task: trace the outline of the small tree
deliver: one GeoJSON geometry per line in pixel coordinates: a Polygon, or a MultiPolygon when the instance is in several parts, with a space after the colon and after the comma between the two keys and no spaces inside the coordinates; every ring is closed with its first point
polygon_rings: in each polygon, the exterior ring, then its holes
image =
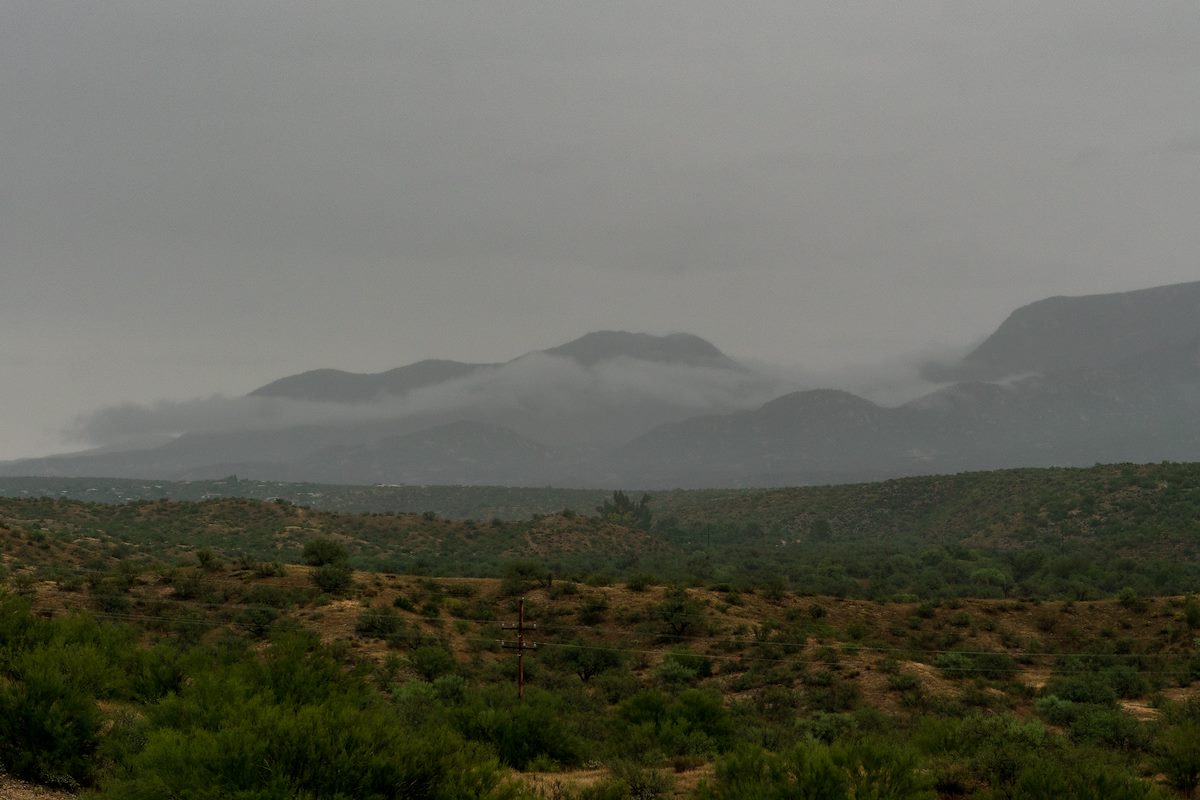
{"type": "Polygon", "coordinates": [[[553,576],[543,565],[535,561],[522,560],[508,563],[504,568],[501,584],[501,593],[508,595],[515,595],[522,594],[530,588],[539,585],[549,588],[553,585],[553,576]]]}
{"type": "Polygon", "coordinates": [[[615,490],[611,499],[604,500],[603,504],[595,508],[602,519],[631,527],[644,528],[649,528],[652,520],[652,514],[649,508],[650,495],[646,494],[636,503],[621,490],[615,490]]]}
{"type": "Polygon", "coordinates": [[[197,563],[203,569],[207,571],[217,571],[221,569],[221,561],[211,549],[205,548],[196,552],[197,563]]]}
{"type": "Polygon", "coordinates": [[[700,603],[690,597],[685,589],[681,587],[675,587],[668,590],[663,602],[657,607],[657,615],[665,622],[670,633],[677,636],[690,635],[695,629],[699,627],[703,617],[703,608],[700,603]]]}
{"type": "Polygon", "coordinates": [[[348,554],[344,546],[332,539],[326,538],[318,538],[309,541],[305,544],[302,553],[304,563],[315,567],[344,562],[348,560],[348,554]]]}
{"type": "Polygon", "coordinates": [[[583,682],[588,682],[592,677],[621,665],[621,658],[619,652],[612,648],[578,641],[564,645],[564,660],[583,682]]]}

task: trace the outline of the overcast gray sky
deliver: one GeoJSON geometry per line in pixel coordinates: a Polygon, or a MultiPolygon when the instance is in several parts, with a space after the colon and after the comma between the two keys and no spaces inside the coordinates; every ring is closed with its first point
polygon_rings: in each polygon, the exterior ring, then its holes
{"type": "Polygon", "coordinates": [[[112,403],[242,393],[279,376],[321,365],[373,372],[429,356],[496,361],[602,328],[697,332],[733,355],[806,366],[867,363],[980,339],[1017,305],[1052,294],[1084,294],[1200,279],[1200,3],[1180,2],[709,2],[219,2],[2,0],[0,21],[0,460],[64,448],[60,432],[76,414],[112,403]]]}

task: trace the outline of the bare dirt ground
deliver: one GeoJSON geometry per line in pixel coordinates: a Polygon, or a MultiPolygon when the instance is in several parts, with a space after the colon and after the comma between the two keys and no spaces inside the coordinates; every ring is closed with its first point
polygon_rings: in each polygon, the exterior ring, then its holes
{"type": "Polygon", "coordinates": [[[29,784],[4,775],[0,775],[0,800],[71,800],[75,795],[29,784]]]}
{"type": "MultiPolygon", "coordinates": [[[[562,797],[566,791],[575,792],[603,781],[611,775],[609,769],[601,768],[576,770],[557,772],[542,772],[514,773],[516,777],[529,788],[548,800],[557,800],[562,797]]],[[[659,771],[670,780],[672,787],[670,798],[686,798],[692,793],[703,779],[712,777],[713,769],[711,764],[703,764],[694,768],[677,772],[671,769],[663,769],[659,771]]]]}

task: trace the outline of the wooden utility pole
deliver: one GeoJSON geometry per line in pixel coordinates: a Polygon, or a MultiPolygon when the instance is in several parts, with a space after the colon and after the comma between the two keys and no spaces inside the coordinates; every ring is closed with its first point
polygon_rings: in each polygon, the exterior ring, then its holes
{"type": "Polygon", "coordinates": [[[523,597],[519,600],[518,611],[518,621],[514,623],[502,623],[502,629],[517,630],[517,642],[501,642],[504,648],[517,650],[517,660],[518,666],[517,677],[518,699],[523,702],[525,684],[523,662],[525,650],[537,650],[537,643],[525,642],[525,634],[527,630],[536,630],[536,624],[525,624],[524,607],[525,601],[523,597]]]}

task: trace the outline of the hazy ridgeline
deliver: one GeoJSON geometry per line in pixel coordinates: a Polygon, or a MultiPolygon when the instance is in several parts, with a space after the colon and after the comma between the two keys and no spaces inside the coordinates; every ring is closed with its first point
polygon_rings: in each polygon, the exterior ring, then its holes
{"type": "Polygon", "coordinates": [[[950,362],[890,366],[890,378],[859,376],[848,384],[821,384],[817,377],[737,362],[701,338],[684,334],[662,336],[606,331],[494,365],[427,360],[374,375],[323,369],[282,378],[240,397],[105,408],[78,421],[76,435],[101,448],[79,454],[0,463],[0,476],[113,476],[165,480],[215,479],[232,474],[256,480],[356,484],[678,488],[786,486],[852,482],[900,476],[1019,467],[1200,460],[1200,284],[1190,283],[1118,294],[1048,299],[1017,309],[993,334],[963,357],[950,362]]]}

